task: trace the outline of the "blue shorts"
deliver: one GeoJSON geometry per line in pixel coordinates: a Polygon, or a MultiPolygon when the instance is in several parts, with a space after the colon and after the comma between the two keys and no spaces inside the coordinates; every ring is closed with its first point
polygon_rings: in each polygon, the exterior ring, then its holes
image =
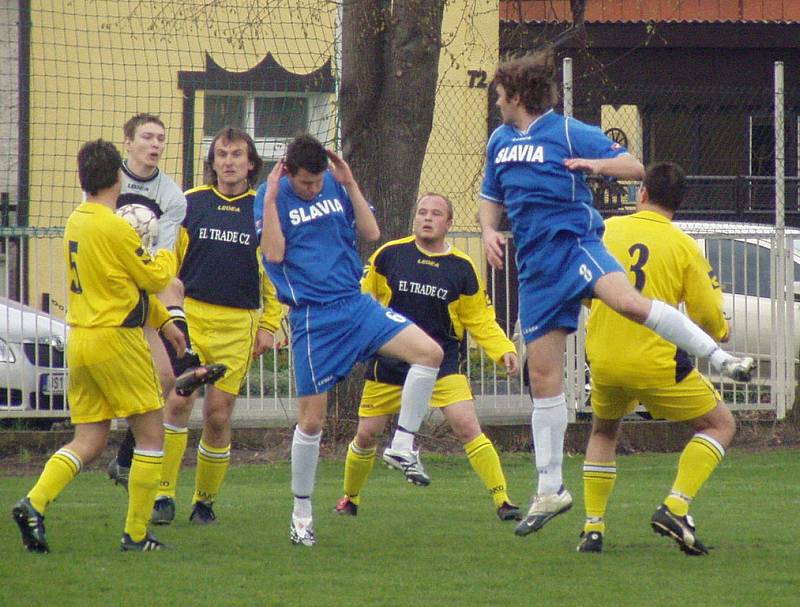
{"type": "Polygon", "coordinates": [[[369,358],[404,328],[413,324],[403,316],[381,305],[368,295],[360,294],[327,304],[292,308],[289,315],[291,326],[295,375],[298,397],[327,392],[339,381],[348,375],[354,365],[369,358]]]}
{"type": "Polygon", "coordinates": [[[595,284],[599,278],[609,272],[624,271],[615,258],[607,251],[600,238],[600,232],[583,237],[567,232],[560,232],[537,253],[537,258],[548,262],[539,264],[519,285],[519,310],[521,330],[526,344],[553,330],[560,328],[572,332],[577,329],[582,299],[592,297],[595,284]]]}

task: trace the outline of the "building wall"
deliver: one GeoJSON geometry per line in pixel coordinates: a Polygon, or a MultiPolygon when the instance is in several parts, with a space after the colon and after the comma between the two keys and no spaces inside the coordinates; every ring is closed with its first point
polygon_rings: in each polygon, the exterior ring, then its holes
{"type": "MultiPolygon", "coordinates": [[[[77,0],[54,7],[52,2],[32,0],[31,79],[30,226],[59,228],[82,197],[75,174],[75,154],[82,141],[102,137],[122,146],[121,124],[134,113],[145,111],[159,114],[167,125],[167,146],[160,167],[181,182],[183,92],[177,87],[178,71],[204,71],[207,52],[216,64],[230,71],[242,72],[252,69],[270,52],[286,71],[308,75],[332,59],[335,71],[336,3],[325,0],[301,5],[288,0],[260,4],[245,0],[209,4],[204,0],[187,0],[181,3],[125,0],[77,0]]],[[[428,158],[423,169],[422,188],[439,190],[451,195],[461,216],[474,214],[485,140],[486,88],[470,86],[471,72],[487,73],[496,60],[498,39],[497,4],[489,0],[461,0],[447,3],[439,89],[428,158]]],[[[31,302],[38,302],[42,292],[52,292],[52,299],[63,302],[63,272],[59,237],[32,243],[31,259],[50,259],[57,274],[40,262],[31,267],[31,302]]],[[[198,95],[194,133],[194,159],[201,159],[203,95],[198,95]]],[[[336,116],[331,105],[328,140],[333,138],[336,116]]],[[[201,179],[202,162],[195,162],[195,184],[201,179]]]]}
{"type": "MultiPolygon", "coordinates": [[[[586,22],[667,21],[789,21],[800,20],[800,3],[795,0],[587,0],[585,18],[586,22]]],[[[568,21],[572,19],[569,0],[500,0],[500,19],[513,21],[568,21]]]]}

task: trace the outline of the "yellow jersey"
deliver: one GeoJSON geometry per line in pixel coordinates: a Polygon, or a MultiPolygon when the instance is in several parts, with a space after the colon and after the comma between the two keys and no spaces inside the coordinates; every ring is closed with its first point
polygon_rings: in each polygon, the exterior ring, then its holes
{"type": "Polygon", "coordinates": [[[131,226],[105,205],[88,201],[80,204],[67,219],[64,236],[64,251],[69,283],[66,319],[69,325],[79,327],[140,327],[147,324],[158,328],[170,318],[166,308],[152,295],[164,289],[176,274],[176,257],[172,251],[161,249],[153,257],[143,248],[139,237],[131,226]]]}
{"type": "MultiPolygon", "coordinates": [[[[717,341],[725,339],[729,329],[723,313],[723,300],[719,282],[696,242],[661,214],[651,211],[641,211],[628,216],[608,219],[603,240],[606,247],[624,268],[631,283],[646,297],[659,300],[676,307],[685,302],[687,315],[717,341]]],[[[647,328],[621,316],[596,298],[592,303],[587,326],[586,350],[594,382],[607,385],[623,385],[639,388],[669,385],[681,381],[693,368],[689,355],[647,328]]]]}

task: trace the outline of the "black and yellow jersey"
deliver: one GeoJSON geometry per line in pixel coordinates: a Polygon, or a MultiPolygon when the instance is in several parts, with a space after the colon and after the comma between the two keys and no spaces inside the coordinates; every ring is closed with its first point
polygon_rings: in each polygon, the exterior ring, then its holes
{"type": "MultiPolygon", "coordinates": [[[[466,329],[493,360],[500,362],[505,353],[515,352],[514,346],[497,324],[493,307],[471,259],[466,254],[452,246],[445,253],[437,254],[428,252],[418,247],[414,235],[383,244],[371,257],[362,279],[362,291],[371,295],[378,301],[409,318],[437,342],[444,349],[444,357],[439,373],[439,377],[463,372],[463,367],[466,361],[466,329]]],[[[382,357],[376,357],[368,362],[367,378],[389,384],[403,384],[408,367],[406,363],[382,357]]]]}
{"type": "Polygon", "coordinates": [[[274,287],[266,276],[260,262],[260,251],[253,210],[255,192],[251,189],[237,196],[227,197],[212,186],[205,185],[186,191],[187,211],[179,232],[176,250],[179,264],[179,278],[183,281],[185,296],[214,305],[254,310],[264,306],[260,327],[273,331],[279,326],[282,309],[277,299],[274,287]]]}
{"type": "MultiPolygon", "coordinates": [[[[628,216],[608,219],[603,240],[610,253],[620,262],[632,284],[646,297],[659,300],[673,306],[685,303],[687,315],[719,342],[728,335],[728,325],[723,313],[722,294],[718,280],[696,242],[661,214],[651,211],[641,211],[628,216]]],[[[621,316],[596,298],[592,303],[587,326],[586,350],[595,381],[608,385],[626,385],[637,388],[664,386],[681,381],[693,368],[689,355],[647,328],[621,316]]]]}
{"type": "Polygon", "coordinates": [[[163,290],[174,277],[176,269],[175,255],[171,251],[161,250],[153,257],[142,247],[140,239],[132,227],[105,205],[92,202],[82,202],[67,219],[64,236],[64,251],[69,283],[66,321],[72,327],[140,327],[147,324],[158,328],[170,318],[168,312],[153,294],[163,290]]]}

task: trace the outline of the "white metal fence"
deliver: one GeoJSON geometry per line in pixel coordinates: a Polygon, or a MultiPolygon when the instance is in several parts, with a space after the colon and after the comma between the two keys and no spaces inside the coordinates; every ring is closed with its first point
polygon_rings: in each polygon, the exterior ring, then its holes
{"type": "MultiPolygon", "coordinates": [[[[732,326],[732,337],[726,348],[738,354],[750,354],[759,361],[753,381],[747,386],[720,379],[702,360],[699,367],[718,387],[724,399],[733,409],[771,411],[781,419],[794,401],[800,339],[800,306],[795,295],[796,281],[800,281],[800,231],[792,230],[780,239],[774,227],[746,224],[685,222],[681,227],[696,238],[717,272],[723,289],[726,311],[732,326]]],[[[64,344],[68,334],[63,322],[66,286],[61,269],[61,241],[51,232],[0,237],[1,294],[0,303],[0,418],[39,417],[64,417],[69,414],[65,396],[68,377],[65,366],[64,344]],[[15,301],[26,292],[32,305],[23,306],[15,301]]],[[[254,362],[236,408],[235,422],[240,425],[290,425],[297,415],[290,350],[287,337],[279,333],[278,347],[254,362]]],[[[470,347],[467,369],[480,418],[486,422],[511,423],[529,419],[531,402],[520,377],[510,378],[477,348],[470,347]]],[[[583,333],[579,330],[568,343],[565,387],[572,418],[589,413],[589,370],[584,360],[583,333]]],[[[520,336],[515,333],[516,305],[516,282],[512,271],[502,273],[488,272],[486,285],[495,304],[499,321],[524,351],[520,336]]],[[[474,233],[453,234],[454,244],[469,254],[480,268],[485,268],[480,236],[474,233]]],[[[198,420],[202,407],[195,406],[194,418],[198,420]]]]}

